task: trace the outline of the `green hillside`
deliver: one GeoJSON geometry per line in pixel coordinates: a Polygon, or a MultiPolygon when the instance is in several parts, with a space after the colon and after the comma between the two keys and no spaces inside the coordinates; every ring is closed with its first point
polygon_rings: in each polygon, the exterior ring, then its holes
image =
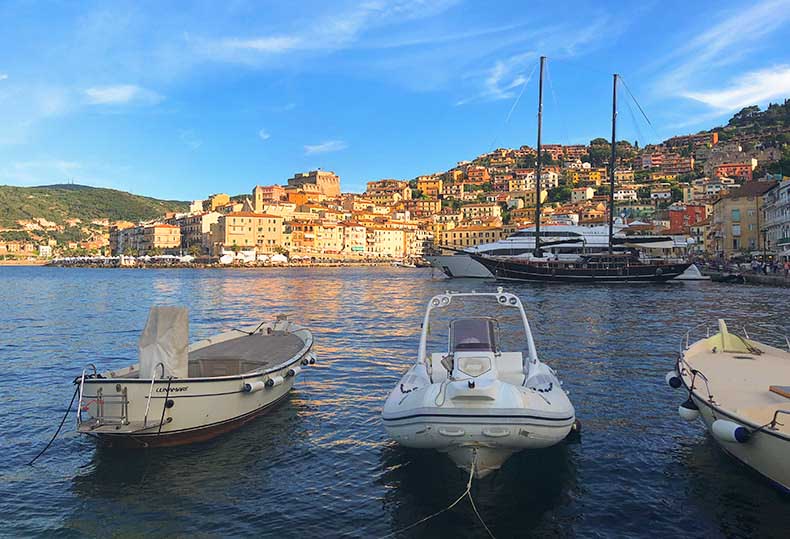
{"type": "Polygon", "coordinates": [[[119,220],[136,221],[156,218],[169,211],[184,211],[188,209],[188,202],[161,200],[111,189],[68,184],[55,185],[32,187],[0,186],[0,228],[16,228],[18,220],[28,220],[34,218],[44,218],[62,225],[68,219],[77,218],[87,223],[94,219],[108,218],[112,221],[119,220]]]}

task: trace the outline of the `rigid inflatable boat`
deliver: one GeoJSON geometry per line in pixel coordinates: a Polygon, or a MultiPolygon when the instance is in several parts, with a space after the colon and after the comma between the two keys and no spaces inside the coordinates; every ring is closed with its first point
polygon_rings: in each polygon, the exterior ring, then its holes
{"type": "Polygon", "coordinates": [[[575,423],[575,412],[554,371],[539,360],[524,308],[518,297],[499,288],[496,293],[446,293],[435,296],[429,302],[423,321],[417,361],[406,373],[388,396],[382,414],[384,426],[391,437],[404,446],[416,448],[430,448],[446,453],[460,467],[482,477],[497,469],[515,452],[526,449],[541,448],[559,443],[568,435],[575,423]],[[517,315],[525,336],[526,356],[519,351],[503,351],[500,347],[499,318],[517,315]],[[449,345],[446,351],[436,352],[427,350],[432,320],[438,313],[448,321],[449,345]],[[489,316],[455,316],[454,307],[473,303],[489,316]]]}

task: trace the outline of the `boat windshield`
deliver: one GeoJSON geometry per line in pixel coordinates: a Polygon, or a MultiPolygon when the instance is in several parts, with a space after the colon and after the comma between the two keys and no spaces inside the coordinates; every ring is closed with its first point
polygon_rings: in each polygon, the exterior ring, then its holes
{"type": "Polygon", "coordinates": [[[468,318],[453,320],[450,325],[451,351],[496,351],[495,321],[490,318],[468,318]]]}

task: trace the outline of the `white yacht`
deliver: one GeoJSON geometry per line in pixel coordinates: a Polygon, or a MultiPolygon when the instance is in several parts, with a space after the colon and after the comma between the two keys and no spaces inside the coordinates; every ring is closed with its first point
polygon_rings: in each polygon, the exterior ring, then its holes
{"type": "Polygon", "coordinates": [[[730,331],[724,320],[719,320],[717,330],[704,328],[704,337],[695,342],[690,342],[693,329],[685,334],[674,370],[666,374],[666,381],[673,388],[683,391],[688,396],[678,409],[680,416],[689,422],[701,418],[712,437],[724,451],[756,471],[784,491],[790,494],[790,337],[776,334],[776,342],[781,343],[782,349],[755,341],[755,334],[775,334],[775,330],[766,332],[764,327],[744,327],[740,335],[730,331]]]}
{"type": "MultiPolygon", "coordinates": [[[[434,255],[425,257],[433,266],[452,278],[491,278],[492,274],[481,264],[470,257],[469,253],[492,256],[530,258],[535,248],[535,225],[517,231],[508,237],[496,242],[466,248],[449,255],[434,255]]],[[[598,226],[590,227],[560,224],[541,224],[541,246],[545,257],[554,260],[575,260],[581,252],[593,254],[608,251],[608,226],[598,226]]],[[[615,223],[613,238],[619,248],[633,247],[638,249],[685,250],[689,246],[687,238],[671,236],[627,236],[628,226],[621,223],[615,223]]]]}
{"type": "Polygon", "coordinates": [[[429,302],[423,322],[417,361],[405,374],[387,398],[382,414],[384,426],[391,437],[404,446],[435,449],[446,454],[460,467],[482,477],[497,469],[516,451],[552,446],[562,441],[575,425],[575,411],[554,371],[539,360],[523,305],[517,296],[500,290],[495,293],[447,293],[434,296],[429,302]],[[519,351],[500,349],[500,319],[516,315],[525,335],[526,355],[519,351]],[[449,334],[449,347],[443,351],[430,351],[428,342],[432,323],[434,333],[446,330],[449,334]],[[457,309],[468,307],[490,315],[454,317],[457,309]],[[446,326],[437,322],[437,317],[449,321],[446,326]]]}

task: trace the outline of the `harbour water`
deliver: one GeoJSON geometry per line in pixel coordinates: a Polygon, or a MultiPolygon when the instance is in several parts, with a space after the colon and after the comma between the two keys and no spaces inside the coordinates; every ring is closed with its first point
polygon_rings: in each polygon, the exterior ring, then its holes
{"type": "MultiPolygon", "coordinates": [[[[0,420],[3,457],[0,461],[0,534],[10,536],[163,536],[382,537],[446,506],[464,490],[467,476],[440,453],[403,449],[387,439],[378,417],[385,397],[415,356],[423,307],[431,295],[446,290],[494,290],[494,281],[445,280],[427,270],[391,268],[326,268],[235,270],[122,270],[0,267],[0,420]],[[317,365],[306,370],[285,404],[236,432],[199,445],[167,449],[125,452],[97,448],[93,440],[75,435],[70,416],[62,434],[33,468],[25,464],[48,440],[60,420],[74,389],[70,382],[88,362],[113,369],[135,362],[137,337],[154,302],[189,306],[192,340],[284,313],[312,328],[316,337],[317,365]]],[[[725,455],[697,423],[682,423],[675,411],[683,396],[663,384],[683,332],[694,324],[715,318],[784,323],[790,314],[786,290],[695,282],[638,286],[512,285],[526,306],[541,358],[560,372],[584,427],[580,442],[513,456],[500,471],[475,484],[472,491],[481,514],[497,537],[547,537],[602,536],[785,537],[790,526],[790,500],[725,455]]],[[[402,535],[409,537],[479,537],[483,531],[466,501],[402,535]]]]}

